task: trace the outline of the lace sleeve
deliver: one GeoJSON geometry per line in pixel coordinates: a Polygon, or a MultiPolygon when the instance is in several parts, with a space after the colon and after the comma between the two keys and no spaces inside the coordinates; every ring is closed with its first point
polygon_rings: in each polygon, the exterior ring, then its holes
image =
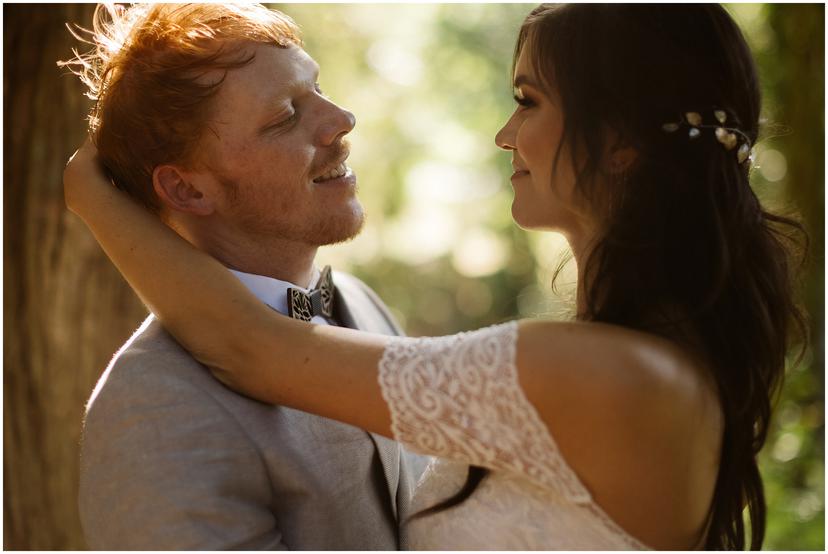
{"type": "Polygon", "coordinates": [[[439,338],[394,338],[387,346],[379,364],[379,382],[392,417],[392,432],[398,441],[419,452],[492,469],[519,473],[577,503],[591,502],[589,493],[562,457],[547,428],[519,386],[515,362],[518,327],[515,321],[475,331],[439,338]]]}

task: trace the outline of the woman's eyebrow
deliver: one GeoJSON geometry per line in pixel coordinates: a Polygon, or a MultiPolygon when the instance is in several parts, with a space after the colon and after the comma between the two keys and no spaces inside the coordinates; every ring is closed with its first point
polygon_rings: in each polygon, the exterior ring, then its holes
{"type": "Polygon", "coordinates": [[[527,75],[522,74],[515,77],[513,85],[514,89],[524,85],[528,85],[538,89],[537,83],[527,75]]]}

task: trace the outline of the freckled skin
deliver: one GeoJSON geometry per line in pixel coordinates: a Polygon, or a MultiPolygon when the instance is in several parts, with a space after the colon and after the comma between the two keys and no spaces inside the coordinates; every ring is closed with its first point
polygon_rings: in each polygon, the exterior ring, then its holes
{"type": "Polygon", "coordinates": [[[199,161],[202,169],[197,176],[208,187],[217,190],[216,219],[236,232],[251,237],[275,237],[317,246],[346,240],[359,233],[364,215],[354,187],[327,187],[314,184],[312,180],[343,156],[347,149],[343,138],[355,126],[353,115],[334,104],[315,88],[318,66],[302,49],[294,46],[287,48],[257,44],[247,47],[256,57],[248,66],[229,72],[215,99],[214,109],[208,124],[211,132],[205,133],[199,161]],[[275,123],[275,128],[262,130],[275,123]]]}

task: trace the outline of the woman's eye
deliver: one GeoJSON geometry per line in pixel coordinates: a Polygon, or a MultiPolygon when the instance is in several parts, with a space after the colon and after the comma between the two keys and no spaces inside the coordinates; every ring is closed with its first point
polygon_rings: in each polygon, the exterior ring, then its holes
{"type": "Polygon", "coordinates": [[[530,107],[535,105],[535,103],[530,99],[524,96],[522,96],[514,95],[514,99],[517,104],[523,107],[530,107]]]}

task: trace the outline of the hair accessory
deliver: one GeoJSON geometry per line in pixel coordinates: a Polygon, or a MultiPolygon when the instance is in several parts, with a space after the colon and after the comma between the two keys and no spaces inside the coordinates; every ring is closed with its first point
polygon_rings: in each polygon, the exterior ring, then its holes
{"type": "Polygon", "coordinates": [[[661,127],[664,132],[673,133],[679,130],[684,126],[689,126],[688,136],[691,140],[699,137],[703,129],[715,129],[715,137],[729,152],[738,146],[741,138],[742,143],[736,153],[738,163],[741,164],[750,158],[752,160],[752,150],[749,137],[738,128],[725,126],[727,119],[727,112],[717,109],[712,112],[718,124],[703,124],[702,115],[698,112],[685,112],[679,122],[672,122],[664,123],[661,127]]]}

